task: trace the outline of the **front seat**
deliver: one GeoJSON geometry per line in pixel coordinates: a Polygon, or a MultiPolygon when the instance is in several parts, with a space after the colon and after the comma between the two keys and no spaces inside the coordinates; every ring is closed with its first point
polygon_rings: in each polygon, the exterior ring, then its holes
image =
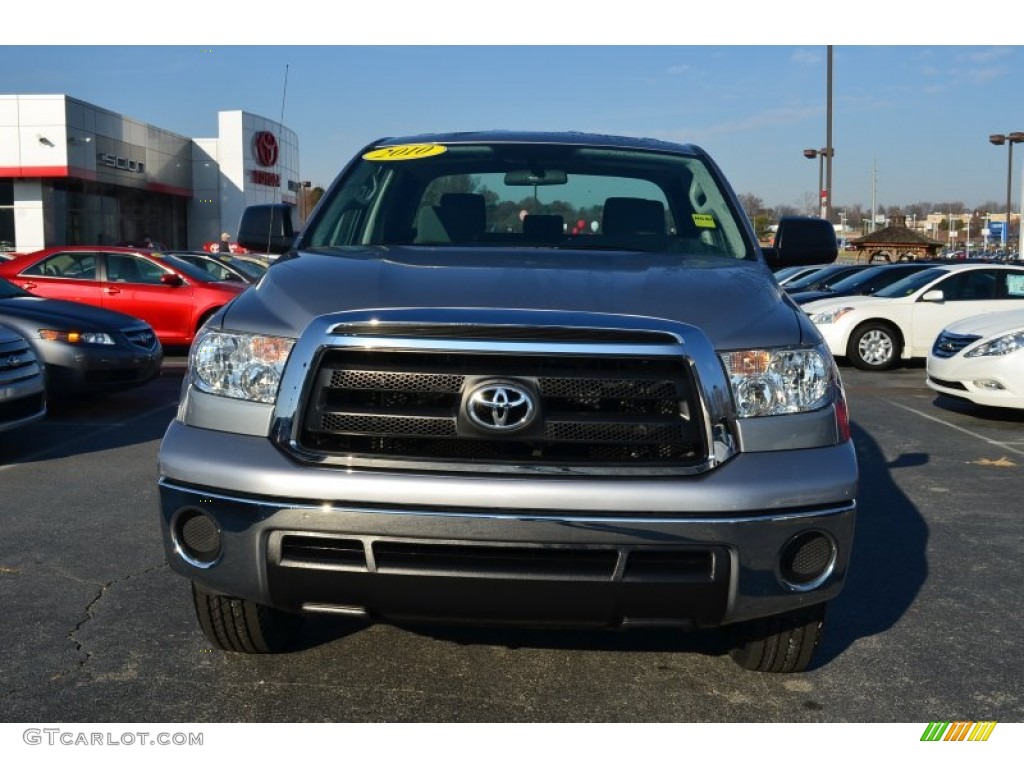
{"type": "Polygon", "coordinates": [[[468,193],[446,193],[441,196],[439,205],[421,208],[418,215],[415,243],[472,243],[486,228],[486,204],[483,195],[468,193]]]}
{"type": "Polygon", "coordinates": [[[134,259],[130,257],[125,257],[116,256],[112,257],[108,257],[108,280],[118,282],[141,283],[142,279],[141,273],[134,259]]]}
{"type": "Polygon", "coordinates": [[[625,197],[612,197],[605,201],[602,216],[602,232],[609,236],[634,235],[665,235],[665,207],[660,201],[625,197]]]}

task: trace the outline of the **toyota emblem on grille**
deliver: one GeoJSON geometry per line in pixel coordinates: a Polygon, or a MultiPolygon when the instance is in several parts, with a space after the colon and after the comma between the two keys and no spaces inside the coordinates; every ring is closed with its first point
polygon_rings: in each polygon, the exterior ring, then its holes
{"type": "Polygon", "coordinates": [[[467,412],[470,419],[474,424],[483,429],[496,432],[511,432],[525,427],[533,421],[536,411],[533,395],[526,389],[510,383],[485,383],[475,389],[470,395],[467,406],[467,412]]]}

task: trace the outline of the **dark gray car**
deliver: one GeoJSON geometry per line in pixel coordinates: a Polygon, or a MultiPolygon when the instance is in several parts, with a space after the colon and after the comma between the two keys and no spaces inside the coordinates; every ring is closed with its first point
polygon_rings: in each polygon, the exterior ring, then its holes
{"type": "Polygon", "coordinates": [[[143,385],[159,375],[163,359],[163,350],[152,328],[142,320],[117,312],[75,302],[43,298],[27,292],[0,277],[0,322],[19,331],[30,343],[46,369],[48,391],[51,395],[88,394],[121,390],[143,385]]]}
{"type": "Polygon", "coordinates": [[[31,346],[25,338],[11,329],[0,324],[0,432],[11,430],[38,420],[46,416],[46,394],[44,373],[31,346]]]}

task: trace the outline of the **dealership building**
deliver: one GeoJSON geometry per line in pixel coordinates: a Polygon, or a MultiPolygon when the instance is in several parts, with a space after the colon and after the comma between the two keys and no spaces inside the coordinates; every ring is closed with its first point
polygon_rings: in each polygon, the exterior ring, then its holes
{"type": "Polygon", "coordinates": [[[190,138],[64,95],[0,95],[0,250],[28,252],[53,245],[140,243],[147,237],[172,249],[198,249],[227,231],[233,238],[242,210],[251,204],[279,202],[295,205],[300,182],[297,134],[279,123],[241,110],[218,112],[218,136],[211,138],[190,138]]]}

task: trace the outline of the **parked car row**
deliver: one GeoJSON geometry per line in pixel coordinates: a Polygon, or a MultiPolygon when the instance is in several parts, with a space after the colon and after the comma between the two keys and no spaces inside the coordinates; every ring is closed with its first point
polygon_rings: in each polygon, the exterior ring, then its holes
{"type": "Polygon", "coordinates": [[[242,261],[234,255],[187,252],[160,252],[138,248],[103,246],[64,246],[18,255],[0,262],[0,430],[11,429],[44,417],[49,399],[114,391],[143,385],[159,375],[166,345],[188,345],[207,318],[260,278],[266,267],[253,260],[242,261]]]}
{"type": "Polygon", "coordinates": [[[833,354],[864,370],[887,371],[901,360],[926,359],[928,387],[945,395],[989,406],[1024,408],[1024,265],[1009,263],[944,261],[900,263],[870,266],[852,272],[837,282],[830,282],[836,267],[820,267],[816,278],[814,273],[780,284],[805,311],[819,329],[833,354]],[[822,290],[802,291],[792,289],[793,285],[825,284],[822,290]]]}
{"type": "Polygon", "coordinates": [[[204,267],[164,253],[123,247],[64,246],[40,250],[0,264],[0,275],[25,290],[37,296],[75,302],[118,312],[143,320],[152,328],[163,345],[189,345],[197,331],[209,317],[247,288],[250,283],[222,279],[204,267]]]}

